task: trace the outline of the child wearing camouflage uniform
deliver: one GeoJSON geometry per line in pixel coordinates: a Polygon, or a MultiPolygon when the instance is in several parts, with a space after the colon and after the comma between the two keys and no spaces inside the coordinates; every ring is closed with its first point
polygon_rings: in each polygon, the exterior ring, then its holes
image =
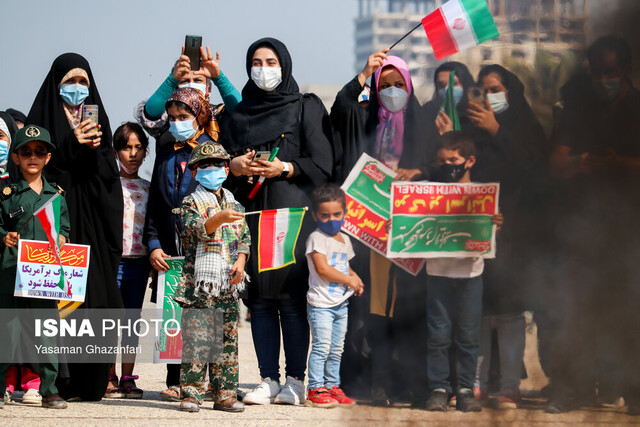
{"type": "Polygon", "coordinates": [[[244,218],[244,209],[234,198],[232,193],[221,187],[229,172],[229,156],[221,145],[210,141],[200,145],[194,149],[188,166],[194,178],[199,184],[195,191],[183,200],[181,214],[183,225],[182,242],[185,260],[181,279],[173,298],[183,307],[182,322],[183,354],[180,374],[181,394],[185,397],[180,406],[181,411],[197,412],[204,396],[204,388],[207,366],[213,391],[214,409],[235,412],[243,411],[245,406],[236,399],[238,384],[238,293],[244,289],[245,281],[244,267],[250,250],[250,234],[244,218]]]}

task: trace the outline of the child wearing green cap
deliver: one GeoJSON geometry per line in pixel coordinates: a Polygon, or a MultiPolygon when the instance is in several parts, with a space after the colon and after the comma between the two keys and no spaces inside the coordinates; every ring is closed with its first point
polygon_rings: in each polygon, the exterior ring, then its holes
{"type": "Polygon", "coordinates": [[[238,378],[238,319],[239,307],[238,298],[248,280],[243,270],[250,251],[250,233],[244,218],[244,208],[235,199],[232,193],[221,186],[229,174],[229,156],[220,144],[208,141],[194,148],[187,166],[198,185],[195,190],[184,198],[181,210],[181,217],[183,225],[182,242],[185,257],[182,276],[174,295],[174,300],[182,306],[182,324],[183,353],[180,375],[181,392],[185,398],[180,405],[180,411],[197,412],[204,396],[204,381],[208,367],[213,394],[214,409],[231,412],[242,412],[245,406],[237,400],[238,378]]]}
{"type": "MultiPolygon", "coordinates": [[[[33,125],[28,125],[16,132],[11,158],[20,168],[22,178],[13,184],[7,185],[0,191],[0,237],[3,243],[0,248],[0,309],[57,309],[55,300],[45,299],[13,297],[15,283],[18,247],[18,240],[25,239],[47,241],[47,235],[38,220],[31,220],[33,213],[46,203],[51,197],[62,190],[49,182],[42,176],[42,170],[51,158],[51,151],[55,148],[46,129],[33,125]]],[[[55,383],[58,371],[57,355],[49,355],[48,360],[39,360],[38,367],[41,380],[40,389],[43,407],[58,409],[66,409],[67,403],[59,396],[55,383]]],[[[69,219],[66,202],[62,196],[60,218],[60,248],[67,242],[69,234],[69,219]]],[[[19,338],[24,331],[17,321],[14,330],[4,328],[8,341],[0,340],[9,343],[12,352],[20,345],[19,338]]],[[[0,364],[0,390],[4,396],[5,386],[5,374],[8,364],[0,364]]],[[[38,337],[39,342],[46,346],[56,346],[55,338],[45,337],[38,337]]]]}

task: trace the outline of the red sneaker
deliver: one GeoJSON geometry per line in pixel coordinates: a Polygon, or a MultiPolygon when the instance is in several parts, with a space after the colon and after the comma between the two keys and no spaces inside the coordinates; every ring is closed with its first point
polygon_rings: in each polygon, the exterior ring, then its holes
{"type": "Polygon", "coordinates": [[[473,388],[473,392],[476,399],[481,402],[485,402],[487,401],[489,397],[486,391],[481,388],[478,386],[474,386],[473,388]]]}
{"type": "Polygon", "coordinates": [[[511,389],[507,389],[500,392],[498,399],[498,409],[516,409],[520,403],[521,397],[519,391],[511,389]]]}
{"type": "Polygon", "coordinates": [[[309,389],[307,399],[305,402],[305,406],[326,408],[330,408],[335,407],[339,405],[338,401],[332,397],[329,391],[324,387],[320,387],[316,389],[309,389]]]}
{"type": "Polygon", "coordinates": [[[348,405],[346,406],[355,405],[357,400],[347,397],[345,394],[339,387],[335,386],[329,391],[330,396],[334,399],[341,405],[348,405]]]}

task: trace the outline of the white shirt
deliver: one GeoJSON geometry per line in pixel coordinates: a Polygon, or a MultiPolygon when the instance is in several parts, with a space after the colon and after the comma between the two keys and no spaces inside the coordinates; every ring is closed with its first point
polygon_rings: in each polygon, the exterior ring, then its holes
{"type": "Polygon", "coordinates": [[[344,243],[342,243],[330,236],[319,230],[315,230],[308,238],[306,244],[306,256],[308,261],[309,273],[309,289],[307,295],[307,302],[313,306],[323,308],[330,308],[338,305],[347,299],[354,293],[353,289],[344,284],[334,282],[330,282],[321,277],[316,270],[311,255],[314,251],[326,256],[327,263],[340,272],[349,275],[349,260],[355,256],[350,239],[347,235],[341,232],[344,243]]]}
{"type": "Polygon", "coordinates": [[[428,275],[450,278],[471,278],[479,276],[483,273],[484,263],[484,258],[480,257],[464,258],[446,258],[435,258],[427,259],[426,264],[426,270],[428,275]]]}

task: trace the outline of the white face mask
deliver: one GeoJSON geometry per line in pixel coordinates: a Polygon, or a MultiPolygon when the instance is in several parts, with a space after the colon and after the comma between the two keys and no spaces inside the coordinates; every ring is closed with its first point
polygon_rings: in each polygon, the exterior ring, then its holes
{"type": "Polygon", "coordinates": [[[505,111],[509,108],[509,104],[506,98],[506,92],[499,92],[497,93],[487,93],[487,99],[491,108],[494,113],[500,113],[505,111]]]}
{"type": "Polygon", "coordinates": [[[191,83],[185,83],[178,86],[180,88],[190,87],[198,90],[204,95],[202,96],[206,96],[207,85],[203,83],[189,82],[191,83]]]}
{"type": "Polygon", "coordinates": [[[269,92],[275,90],[277,86],[281,83],[282,79],[282,73],[280,67],[251,67],[251,78],[258,87],[263,90],[269,92]]]}
{"type": "Polygon", "coordinates": [[[401,110],[405,107],[409,95],[407,91],[394,86],[391,86],[380,91],[379,94],[380,100],[383,106],[388,110],[393,113],[397,112],[401,110]]]}

